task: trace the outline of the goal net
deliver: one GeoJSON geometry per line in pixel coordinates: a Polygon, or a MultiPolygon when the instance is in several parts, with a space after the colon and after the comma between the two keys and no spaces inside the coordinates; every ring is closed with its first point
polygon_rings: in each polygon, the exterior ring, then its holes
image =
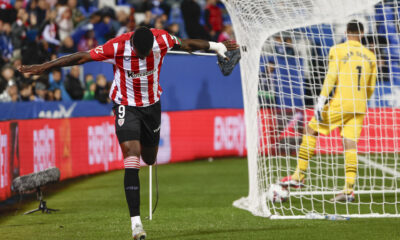
{"type": "MultiPolygon", "coordinates": [[[[400,37],[399,33],[400,7],[396,1],[351,0],[224,0],[225,5],[231,17],[237,40],[242,49],[241,72],[247,137],[248,157],[249,195],[234,202],[234,206],[250,211],[253,215],[275,218],[315,218],[315,216],[334,215],[353,217],[400,217],[400,164],[399,160],[400,140],[400,51],[400,37]],[[304,129],[314,115],[314,106],[319,95],[328,70],[329,52],[332,46],[346,41],[346,24],[354,18],[363,24],[365,35],[362,41],[364,46],[374,53],[377,59],[377,79],[374,93],[368,101],[368,108],[363,119],[362,131],[357,143],[357,177],[354,185],[355,201],[351,202],[330,201],[334,196],[342,191],[345,183],[345,154],[340,130],[344,128],[345,121],[328,135],[319,134],[315,150],[315,154],[308,162],[304,187],[299,189],[289,189],[290,195],[288,201],[281,203],[273,203],[265,197],[270,185],[278,182],[295,171],[304,129]]],[[[354,69],[354,75],[363,81],[367,78],[354,69]]]]}

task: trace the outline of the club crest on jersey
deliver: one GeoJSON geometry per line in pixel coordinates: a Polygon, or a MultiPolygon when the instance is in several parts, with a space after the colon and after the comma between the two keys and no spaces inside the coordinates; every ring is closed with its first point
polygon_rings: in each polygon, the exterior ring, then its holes
{"type": "Polygon", "coordinates": [[[118,119],[118,124],[120,127],[124,124],[124,120],[126,119],[118,119]]]}
{"type": "Polygon", "coordinates": [[[124,59],[126,61],[130,61],[131,59],[131,57],[129,56],[124,56],[123,60],[124,59]]]}

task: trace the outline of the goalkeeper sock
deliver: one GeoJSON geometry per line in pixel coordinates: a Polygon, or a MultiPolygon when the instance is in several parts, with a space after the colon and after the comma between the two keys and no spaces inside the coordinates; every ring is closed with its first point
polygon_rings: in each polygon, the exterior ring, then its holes
{"type": "Polygon", "coordinates": [[[139,169],[127,168],[125,170],[124,184],[126,199],[128,204],[130,215],[131,217],[140,216],[140,190],[139,173],[139,169]]]}
{"type": "Polygon", "coordinates": [[[354,187],[357,171],[357,153],[356,149],[351,149],[346,151],[345,152],[345,169],[346,175],[344,192],[349,195],[353,190],[353,185],[354,187]]]}
{"type": "Polygon", "coordinates": [[[292,179],[300,181],[304,179],[305,175],[304,174],[308,167],[308,160],[312,158],[313,157],[315,153],[316,143],[316,138],[315,136],[303,135],[302,139],[302,143],[299,149],[298,158],[298,162],[296,170],[292,176],[292,179]]]}

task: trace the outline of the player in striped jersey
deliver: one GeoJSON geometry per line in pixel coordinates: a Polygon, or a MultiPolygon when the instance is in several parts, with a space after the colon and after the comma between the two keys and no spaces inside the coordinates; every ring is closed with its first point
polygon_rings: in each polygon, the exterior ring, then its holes
{"type": "Polygon", "coordinates": [[[110,40],[105,44],[87,52],[79,52],[59,58],[42,64],[19,67],[19,71],[25,73],[40,74],[53,68],[83,64],[92,61],[103,61],[113,64],[114,78],[110,91],[110,97],[114,104],[116,133],[124,156],[125,174],[124,181],[125,193],[130,213],[132,225],[132,235],[134,239],[145,239],[146,235],[140,217],[140,186],[139,181],[140,157],[149,165],[155,164],[160,136],[161,108],[159,100],[162,92],[159,82],[161,67],[167,51],[171,49],[178,49],[190,52],[198,50],[211,50],[224,57],[226,51],[237,49],[238,45],[230,40],[223,43],[218,43],[192,39],[181,40],[167,33],[166,31],[142,27],[133,32],[127,33],[110,40]]]}

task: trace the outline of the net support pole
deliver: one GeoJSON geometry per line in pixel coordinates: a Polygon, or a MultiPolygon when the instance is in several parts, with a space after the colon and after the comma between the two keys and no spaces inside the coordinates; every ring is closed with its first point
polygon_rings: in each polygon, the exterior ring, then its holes
{"type": "Polygon", "coordinates": [[[150,165],[149,168],[149,220],[152,220],[152,165],[150,165]]]}

